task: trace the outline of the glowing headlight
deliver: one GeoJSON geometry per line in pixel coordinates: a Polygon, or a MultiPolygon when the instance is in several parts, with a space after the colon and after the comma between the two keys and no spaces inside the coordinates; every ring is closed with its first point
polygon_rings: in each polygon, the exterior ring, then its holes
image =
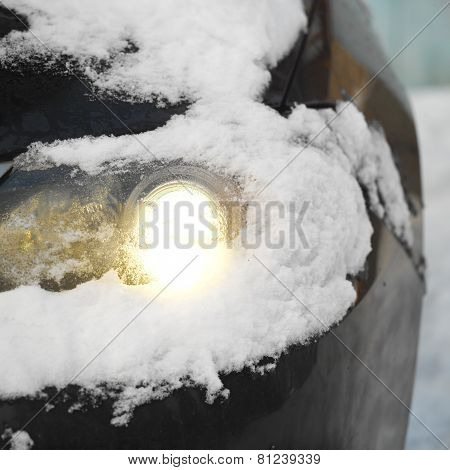
{"type": "Polygon", "coordinates": [[[227,246],[240,230],[243,220],[239,198],[240,192],[234,179],[217,176],[200,168],[184,165],[159,168],[155,165],[135,168],[123,173],[120,178],[109,172],[93,177],[84,175],[76,179],[58,169],[60,180],[54,180],[56,170],[17,172],[1,185],[0,224],[0,292],[24,284],[39,284],[48,290],[66,290],[114,270],[123,282],[130,285],[148,284],[165,286],[170,283],[170,290],[191,288],[197,284],[203,287],[222,275],[226,275],[226,261],[231,253],[227,246]],[[187,270],[177,276],[192,260],[187,270]]]}
{"type": "Polygon", "coordinates": [[[210,282],[223,272],[226,259],[226,228],[225,217],[219,203],[207,189],[189,182],[169,182],[154,189],[147,197],[140,201],[138,222],[139,226],[139,254],[144,270],[152,280],[163,285],[171,284],[171,289],[183,290],[192,288],[200,282],[205,283],[210,282]],[[188,270],[174,279],[181,270],[193,260],[188,270]]]}
{"type": "Polygon", "coordinates": [[[159,287],[169,286],[170,291],[191,290],[197,285],[203,289],[225,274],[225,268],[232,251],[227,249],[229,242],[237,233],[241,226],[241,207],[239,203],[233,205],[232,200],[237,194],[236,185],[214,176],[198,168],[182,167],[153,173],[137,187],[130,198],[126,212],[129,216],[133,234],[133,246],[124,257],[123,270],[118,269],[122,279],[129,284],[144,283],[148,282],[159,287]],[[179,273],[189,264],[185,272],[179,273]]]}

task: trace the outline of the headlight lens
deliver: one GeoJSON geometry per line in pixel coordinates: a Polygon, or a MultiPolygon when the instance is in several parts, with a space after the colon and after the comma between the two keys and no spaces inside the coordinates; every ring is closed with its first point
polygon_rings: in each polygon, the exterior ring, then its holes
{"type": "Polygon", "coordinates": [[[138,220],[139,254],[144,270],[150,278],[162,286],[169,284],[171,290],[189,290],[200,284],[208,283],[224,272],[227,257],[226,242],[226,216],[223,206],[208,189],[192,182],[173,181],[165,183],[157,187],[146,197],[141,200],[138,209],[138,220]],[[177,274],[194,259],[189,268],[189,272],[174,279],[177,274]]]}
{"type": "Polygon", "coordinates": [[[175,166],[157,171],[138,185],[130,196],[125,208],[123,218],[125,232],[133,234],[130,242],[125,245],[122,269],[117,270],[124,282],[131,284],[152,282],[162,287],[168,284],[171,291],[182,291],[191,290],[198,286],[205,287],[212,284],[226,274],[226,266],[232,251],[227,249],[242,227],[243,214],[238,185],[232,180],[217,176],[198,167],[188,166],[175,166]],[[176,276],[190,262],[188,273],[176,276]]]}
{"type": "Polygon", "coordinates": [[[225,246],[240,230],[242,222],[241,204],[237,202],[238,186],[231,180],[213,175],[197,167],[150,168],[143,166],[115,173],[110,171],[92,177],[82,172],[74,177],[72,168],[53,168],[48,170],[18,171],[0,186],[0,235],[2,239],[0,250],[0,292],[21,285],[38,283],[48,290],[61,290],[73,288],[78,284],[101,276],[113,268],[124,282],[131,285],[149,283],[164,285],[170,282],[173,290],[191,289],[196,285],[208,283],[223,274],[230,251],[225,246]],[[194,258],[188,274],[171,282],[180,270],[194,258]]]}

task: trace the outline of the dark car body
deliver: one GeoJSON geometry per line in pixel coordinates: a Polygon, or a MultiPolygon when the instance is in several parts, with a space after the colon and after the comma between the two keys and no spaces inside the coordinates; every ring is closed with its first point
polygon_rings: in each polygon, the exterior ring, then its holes
{"type": "MultiPolygon", "coordinates": [[[[69,407],[77,398],[78,388],[71,386],[55,400],[53,409],[38,413],[47,400],[24,398],[0,402],[0,428],[20,429],[25,425],[37,449],[138,449],[244,449],[306,449],[403,448],[413,387],[422,298],[424,293],[422,249],[422,198],[419,156],[413,119],[404,91],[389,67],[379,74],[386,61],[370,25],[368,12],[363,3],[355,0],[317,0],[304,2],[309,18],[308,32],[301,34],[293,50],[272,72],[272,81],[264,99],[267,104],[285,115],[295,102],[318,108],[333,107],[336,102],[357,95],[355,103],[368,120],[381,126],[392,149],[411,211],[415,245],[409,250],[391,233],[383,222],[373,217],[373,250],[368,259],[366,273],[354,281],[358,294],[357,304],[337,327],[306,345],[292,347],[283,354],[274,370],[262,376],[247,370],[220,377],[231,393],[229,399],[208,404],[200,388],[182,388],[164,399],[138,407],[128,427],[110,426],[112,402],[104,401],[84,411],[68,414],[69,407]]],[[[0,70],[0,161],[10,161],[34,141],[50,141],[87,135],[118,134],[151,130],[163,125],[173,114],[184,112],[188,103],[159,109],[148,103],[132,104],[106,100],[116,117],[91,95],[75,77],[32,68],[28,71],[0,70]]],[[[5,10],[1,12],[0,35],[24,26],[5,10]]],[[[14,171],[2,181],[14,186],[14,171]]]]}

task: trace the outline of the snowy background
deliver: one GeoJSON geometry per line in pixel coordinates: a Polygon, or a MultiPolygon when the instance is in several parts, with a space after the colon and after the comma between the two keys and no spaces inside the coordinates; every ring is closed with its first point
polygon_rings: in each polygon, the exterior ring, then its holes
{"type": "MultiPolygon", "coordinates": [[[[408,86],[416,121],[422,160],[422,176],[425,204],[425,247],[427,262],[427,294],[424,301],[416,379],[412,407],[417,416],[446,443],[450,444],[450,292],[448,285],[450,278],[450,57],[449,49],[450,37],[450,7],[394,62],[393,67],[402,81],[408,86]]],[[[446,0],[366,0],[372,11],[373,23],[389,58],[393,55],[441,8],[446,4],[446,0]]],[[[433,437],[417,420],[411,417],[405,448],[414,449],[442,448],[433,437]]]]}
{"type": "MultiPolygon", "coordinates": [[[[412,104],[417,123],[419,140],[422,154],[422,170],[425,204],[425,237],[427,265],[427,294],[425,298],[420,337],[417,373],[412,409],[445,443],[450,444],[450,333],[449,329],[450,291],[447,286],[450,279],[450,146],[450,87],[442,88],[416,89],[411,91],[412,104]]],[[[439,443],[411,416],[406,446],[410,448],[440,448],[439,443]]]]}

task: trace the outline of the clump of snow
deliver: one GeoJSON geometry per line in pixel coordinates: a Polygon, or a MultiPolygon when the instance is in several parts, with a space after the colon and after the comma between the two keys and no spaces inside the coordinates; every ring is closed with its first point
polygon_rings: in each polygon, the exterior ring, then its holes
{"type": "MultiPolygon", "coordinates": [[[[187,97],[195,102],[185,114],[174,116],[164,127],[135,136],[83,138],[46,144],[36,143],[19,159],[23,168],[67,164],[95,174],[110,166],[131,161],[179,160],[241,178],[243,198],[264,203],[271,201],[310,203],[302,225],[310,247],[297,246],[274,249],[263,245],[252,251],[235,244],[225,277],[219,282],[205,282],[201,291],[178,297],[166,291],[160,296],[155,285],[123,286],[114,271],[67,292],[51,293],[34,286],[24,286],[1,294],[0,365],[0,395],[10,397],[33,394],[47,386],[65,387],[69,382],[116,398],[114,424],[125,424],[136,406],[160,398],[185,385],[197,384],[205,388],[207,400],[228,395],[218,375],[248,367],[258,370],[258,362],[264,357],[277,357],[291,344],[304,343],[341,320],[357,296],[347,276],[360,272],[370,251],[371,227],[361,186],[366,187],[372,208],[389,223],[406,242],[410,242],[409,216],[390,150],[381,133],[368,127],[362,115],[350,105],[310,147],[304,143],[322,128],[335,111],[320,112],[298,105],[287,119],[258,101],[269,78],[268,68],[287,53],[306,20],[298,0],[185,1],[123,2],[112,1],[106,12],[102,1],[45,3],[32,0],[5,2],[28,16],[34,32],[57,51],[74,56],[81,63],[108,58],[111,67],[102,72],[86,71],[96,85],[113,92],[126,88],[141,99],[177,100],[187,97]],[[252,255],[256,255],[310,310],[303,307],[252,255]],[[143,312],[88,367],[84,368],[145,306],[143,312]],[[140,47],[137,53],[119,54],[128,39],[140,47]],[[302,150],[294,162],[261,192],[265,184],[302,150]],[[153,151],[149,156],[142,144],[153,151]]],[[[12,33],[2,41],[4,63],[27,50],[37,53],[30,33],[12,33]]],[[[173,266],[174,277],[185,266],[173,266]]],[[[256,230],[248,219],[246,230],[256,230]]]]}
{"type": "Polygon", "coordinates": [[[312,145],[327,148],[334,147],[332,158],[338,158],[344,165],[349,166],[362,186],[366,189],[369,199],[371,209],[378,217],[383,218],[396,235],[409,246],[412,246],[413,237],[409,219],[409,211],[405,198],[399,174],[394,163],[391,150],[384,136],[382,129],[375,127],[369,127],[364,118],[355,106],[342,102],[337,105],[336,110],[324,110],[317,113],[313,110],[308,110],[303,106],[298,106],[293,112],[290,118],[299,126],[304,126],[306,140],[312,139],[322,128],[327,128],[322,134],[317,142],[313,141],[312,145]],[[307,124],[306,114],[314,124],[307,124]],[[338,152],[334,144],[338,144],[338,152]]]}
{"type": "Polygon", "coordinates": [[[6,428],[1,437],[2,439],[9,441],[10,449],[13,450],[30,450],[34,446],[34,442],[26,431],[19,431],[13,432],[11,428],[6,428]]]}

